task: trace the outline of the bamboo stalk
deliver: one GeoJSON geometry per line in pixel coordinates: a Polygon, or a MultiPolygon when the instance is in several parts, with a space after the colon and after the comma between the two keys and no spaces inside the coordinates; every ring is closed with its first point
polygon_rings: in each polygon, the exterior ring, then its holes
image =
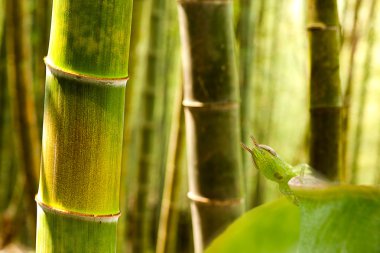
{"type": "MultiPolygon", "coordinates": [[[[12,131],[12,138],[14,150],[14,156],[10,159],[17,159],[16,166],[21,169],[17,172],[25,175],[27,179],[25,185],[25,207],[30,211],[24,217],[25,226],[24,227],[26,233],[29,238],[35,238],[35,232],[36,216],[34,198],[37,188],[38,177],[40,144],[37,127],[33,88],[32,85],[33,77],[32,73],[30,40],[29,12],[27,2],[20,0],[15,1],[9,0],[6,3],[6,38],[7,78],[7,84],[12,131]]],[[[34,241],[32,243],[34,247],[34,241]]]]}
{"type": "Polygon", "coordinates": [[[232,1],[186,1],[179,1],[179,12],[184,72],[184,100],[187,142],[187,154],[189,174],[189,191],[188,196],[191,201],[191,206],[194,238],[195,252],[202,252],[205,247],[235,219],[244,211],[244,205],[243,184],[241,162],[241,152],[239,146],[240,135],[239,118],[239,94],[234,52],[234,38],[232,22],[232,1]]]}
{"type": "Polygon", "coordinates": [[[372,0],[371,2],[367,25],[369,27],[367,43],[367,47],[365,55],[362,80],[360,89],[359,98],[358,105],[359,103],[358,114],[358,120],[355,127],[355,133],[353,141],[352,167],[352,173],[351,182],[356,184],[358,180],[359,162],[359,155],[361,148],[362,142],[363,126],[363,122],[365,105],[370,77],[373,61],[373,50],[375,42],[376,13],[377,4],[377,0],[372,0]]]}
{"type": "MultiPolygon", "coordinates": [[[[254,51],[253,45],[255,32],[254,31],[255,26],[254,21],[254,6],[253,1],[247,0],[239,0],[240,13],[238,23],[237,39],[239,44],[239,77],[241,100],[241,139],[243,142],[247,142],[248,138],[252,133],[250,133],[252,117],[252,112],[251,110],[252,106],[250,96],[251,98],[252,82],[252,72],[254,60],[254,51]]],[[[251,160],[249,153],[243,151],[243,169],[246,180],[245,184],[247,192],[251,192],[252,182],[254,177],[253,174],[251,160]]],[[[247,198],[247,207],[252,207],[251,198],[247,198]]]]}
{"type": "Polygon", "coordinates": [[[347,162],[348,136],[350,126],[351,106],[353,83],[355,68],[355,63],[357,47],[360,37],[358,29],[358,25],[359,13],[361,6],[362,0],[356,0],[355,4],[353,22],[351,34],[350,39],[350,44],[351,48],[349,56],[348,73],[347,81],[345,87],[345,92],[343,98],[343,105],[344,105],[342,113],[342,173],[343,171],[342,179],[347,182],[348,179],[348,175],[349,170],[347,162]]]}
{"type": "Polygon", "coordinates": [[[175,106],[172,119],[171,134],[170,138],[164,189],[161,208],[160,221],[157,242],[156,253],[172,253],[176,252],[177,232],[177,228],[180,210],[179,207],[179,201],[181,192],[180,188],[182,184],[182,165],[184,146],[184,118],[182,106],[182,89],[178,89],[176,97],[175,106]]]}
{"type": "Polygon", "coordinates": [[[145,82],[142,92],[140,116],[141,117],[139,133],[141,136],[141,142],[138,157],[139,161],[137,173],[137,194],[136,217],[133,227],[134,228],[133,249],[134,253],[146,252],[155,248],[151,234],[156,239],[157,229],[154,219],[154,209],[158,207],[159,191],[159,186],[160,166],[162,138],[161,123],[163,112],[164,78],[163,74],[165,69],[165,52],[166,26],[167,0],[158,0],[152,2],[152,10],[150,18],[149,43],[148,57],[145,82]]]}
{"type": "Polygon", "coordinates": [[[28,19],[29,13],[25,1],[19,0],[7,0],[7,7],[7,57],[10,62],[8,65],[9,70],[8,75],[8,88],[14,99],[11,100],[13,113],[16,121],[14,129],[18,132],[20,157],[24,162],[25,166],[22,166],[25,173],[28,179],[27,184],[30,201],[32,202],[37,189],[39,170],[39,160],[40,144],[37,127],[35,107],[32,83],[33,77],[31,67],[30,28],[28,24],[28,19]]]}
{"type": "Polygon", "coordinates": [[[119,212],[120,171],[122,147],[124,111],[125,87],[128,75],[128,58],[132,5],[132,1],[114,0],[95,1],[75,0],[54,0],[53,5],[52,25],[48,55],[45,61],[47,67],[43,132],[42,164],[39,189],[36,199],[38,206],[37,239],[36,252],[116,252],[116,229],[119,212]]]}
{"type": "MultiPolygon", "coordinates": [[[[255,43],[256,45],[254,55],[255,55],[255,59],[254,65],[258,67],[252,70],[254,72],[253,77],[253,92],[255,95],[254,108],[258,108],[262,102],[263,92],[263,80],[262,76],[264,76],[259,72],[263,70],[264,62],[264,52],[267,51],[263,47],[262,37],[264,36],[265,30],[265,17],[267,13],[268,6],[268,1],[262,0],[256,3],[257,10],[256,27],[256,32],[255,43]]],[[[247,194],[247,207],[251,207],[258,206],[264,202],[265,189],[266,191],[265,185],[266,181],[260,173],[259,174],[257,170],[253,170],[255,174],[251,177],[255,179],[254,180],[253,185],[247,194]]],[[[263,133],[264,128],[261,120],[262,118],[260,114],[257,110],[253,117],[253,122],[252,126],[255,137],[261,140],[265,137],[263,133]]],[[[244,151],[244,155],[251,159],[248,154],[244,151]]]]}
{"type": "MultiPolygon", "coordinates": [[[[133,193],[136,187],[135,182],[138,159],[135,159],[138,151],[138,127],[137,122],[139,118],[139,109],[142,85],[145,83],[145,75],[147,60],[147,56],[149,35],[146,31],[149,27],[152,0],[133,0],[132,22],[129,61],[130,62],[129,73],[134,79],[130,80],[126,88],[126,93],[124,117],[124,124],[123,143],[121,189],[121,210],[134,209],[128,206],[133,198],[129,198],[130,194],[133,193]]],[[[129,241],[134,230],[131,222],[132,212],[130,212],[125,215],[121,215],[118,226],[118,252],[124,253],[129,251],[132,245],[129,241]]]]}
{"type": "Polygon", "coordinates": [[[341,128],[342,124],[341,119],[342,103],[339,73],[340,28],[338,17],[336,0],[308,0],[308,24],[310,51],[310,64],[311,68],[310,77],[310,126],[311,130],[310,147],[310,165],[319,172],[330,179],[337,179],[342,177],[341,166],[342,161],[341,128]]]}

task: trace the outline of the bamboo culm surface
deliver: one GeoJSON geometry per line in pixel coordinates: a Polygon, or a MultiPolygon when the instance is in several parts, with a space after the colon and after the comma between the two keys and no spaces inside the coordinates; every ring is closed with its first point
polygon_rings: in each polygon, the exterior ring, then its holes
{"type": "Polygon", "coordinates": [[[191,1],[179,1],[179,11],[182,48],[182,58],[184,69],[184,97],[187,149],[187,155],[189,174],[189,191],[188,196],[191,201],[191,207],[194,237],[195,252],[202,252],[205,247],[235,219],[242,214],[244,207],[243,184],[241,162],[241,151],[239,145],[240,136],[239,119],[239,92],[234,51],[234,36],[232,22],[232,1],[191,1]]]}
{"type": "Polygon", "coordinates": [[[308,23],[310,55],[310,64],[311,68],[310,75],[310,126],[311,130],[310,147],[310,165],[323,175],[330,179],[335,180],[344,175],[341,171],[342,155],[341,135],[342,119],[342,102],[339,71],[340,30],[336,0],[308,0],[308,23]]]}
{"type": "Polygon", "coordinates": [[[116,252],[116,229],[119,212],[120,171],[122,148],[125,90],[128,74],[128,58],[132,2],[121,0],[87,1],[83,0],[54,0],[53,4],[52,25],[48,55],[45,60],[47,66],[43,129],[42,160],[39,190],[36,199],[38,206],[37,239],[36,252],[116,252]]]}

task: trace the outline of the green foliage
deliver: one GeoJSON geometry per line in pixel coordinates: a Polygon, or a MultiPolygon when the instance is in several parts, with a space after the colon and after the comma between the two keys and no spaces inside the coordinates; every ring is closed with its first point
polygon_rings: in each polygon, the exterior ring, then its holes
{"type": "Polygon", "coordinates": [[[272,202],[265,204],[253,209],[245,214],[234,223],[220,236],[214,241],[206,251],[206,253],[229,253],[233,252],[246,253],[252,252],[259,253],[292,253],[296,251],[299,235],[299,228],[300,216],[299,209],[285,198],[281,198],[272,202]]]}
{"type": "Polygon", "coordinates": [[[290,182],[291,188],[300,199],[300,204],[299,208],[282,199],[273,202],[256,208],[247,213],[233,224],[211,244],[206,253],[241,252],[274,252],[278,253],[287,252],[300,252],[343,252],[350,253],[363,252],[372,253],[380,251],[380,220],[378,215],[380,210],[380,187],[329,184],[311,177],[305,178],[295,177],[290,182]]]}

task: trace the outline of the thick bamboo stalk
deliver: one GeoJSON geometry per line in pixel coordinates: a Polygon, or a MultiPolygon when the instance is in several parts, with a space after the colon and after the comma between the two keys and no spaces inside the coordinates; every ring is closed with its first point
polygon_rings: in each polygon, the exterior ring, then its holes
{"type": "Polygon", "coordinates": [[[336,0],[308,0],[308,24],[310,51],[310,64],[311,68],[310,77],[310,125],[311,129],[310,150],[310,165],[320,173],[331,179],[338,179],[341,169],[342,156],[341,147],[341,119],[342,103],[339,73],[340,26],[339,25],[336,0]]]}
{"type": "Polygon", "coordinates": [[[194,236],[195,251],[200,252],[237,217],[243,213],[244,205],[243,184],[241,162],[241,151],[239,147],[240,134],[239,105],[239,93],[234,51],[234,36],[232,22],[232,1],[186,1],[179,1],[179,11],[182,46],[182,58],[184,69],[184,100],[187,142],[187,154],[189,174],[189,191],[188,196],[192,202],[191,205],[194,236]]]}
{"type": "Polygon", "coordinates": [[[48,55],[45,61],[47,67],[41,172],[39,190],[36,199],[38,204],[37,247],[36,252],[116,252],[116,228],[119,215],[119,194],[124,112],[125,87],[128,75],[128,58],[132,5],[132,1],[114,0],[95,1],[75,0],[54,0],[53,5],[52,25],[48,55]]]}

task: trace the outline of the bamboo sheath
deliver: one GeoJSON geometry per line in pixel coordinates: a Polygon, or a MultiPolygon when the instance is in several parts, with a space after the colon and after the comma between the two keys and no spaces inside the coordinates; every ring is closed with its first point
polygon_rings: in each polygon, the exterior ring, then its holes
{"type": "Polygon", "coordinates": [[[186,128],[187,152],[189,175],[189,192],[188,196],[191,201],[191,207],[194,237],[195,251],[200,252],[237,217],[244,211],[242,171],[241,166],[241,154],[239,146],[240,135],[239,120],[238,87],[234,51],[234,39],[232,23],[232,1],[179,1],[179,11],[182,48],[182,58],[184,69],[184,100],[186,128]]]}
{"type": "Polygon", "coordinates": [[[45,95],[43,131],[42,159],[39,190],[36,199],[38,206],[37,239],[36,252],[116,252],[116,232],[117,220],[120,214],[119,207],[120,171],[122,148],[125,90],[128,74],[128,58],[132,2],[120,0],[87,1],[69,0],[54,0],[50,41],[48,55],[45,61],[47,67],[45,95]]]}

